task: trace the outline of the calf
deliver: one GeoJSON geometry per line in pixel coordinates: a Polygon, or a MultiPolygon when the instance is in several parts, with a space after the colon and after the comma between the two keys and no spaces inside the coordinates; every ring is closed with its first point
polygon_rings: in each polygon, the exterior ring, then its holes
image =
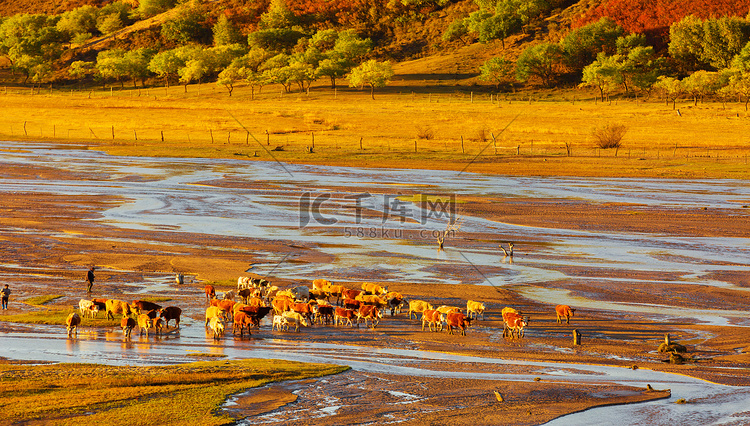
{"type": "Polygon", "coordinates": [[[574,316],[574,313],[576,309],[572,309],[569,305],[558,305],[555,307],[557,318],[557,323],[560,324],[562,323],[562,318],[565,318],[566,324],[570,324],[569,323],[570,318],[574,316]]]}
{"type": "Polygon", "coordinates": [[[484,315],[485,307],[484,303],[469,300],[467,303],[467,314],[470,318],[477,319],[481,316],[484,320],[484,315]]]}
{"type": "Polygon", "coordinates": [[[373,330],[378,324],[379,320],[383,317],[376,306],[368,305],[362,305],[358,311],[356,311],[356,315],[358,320],[358,327],[359,325],[359,320],[363,320],[367,328],[367,319],[371,320],[373,330]]]}
{"type": "Polygon", "coordinates": [[[127,316],[123,316],[121,320],[121,328],[123,329],[123,333],[126,338],[130,338],[131,336],[132,329],[136,326],[136,321],[133,319],[127,316]]]}
{"type": "Polygon", "coordinates": [[[461,313],[449,313],[446,317],[446,322],[449,333],[452,335],[455,328],[461,329],[461,335],[464,336],[466,335],[466,329],[471,325],[471,319],[467,317],[461,313]]]}
{"type": "Polygon", "coordinates": [[[291,305],[291,310],[298,313],[303,316],[309,321],[312,321],[313,313],[313,306],[309,303],[295,303],[291,305]]]}
{"type": "Polygon", "coordinates": [[[158,335],[162,334],[164,325],[164,321],[160,318],[156,318],[151,320],[156,334],[158,335]]]}
{"type": "Polygon", "coordinates": [[[355,312],[354,310],[337,307],[334,313],[334,325],[338,325],[339,321],[343,323],[343,322],[347,322],[351,326],[353,327],[353,323],[352,320],[356,318],[355,312]]]}
{"type": "Polygon", "coordinates": [[[152,321],[150,317],[146,314],[141,314],[137,316],[137,321],[139,329],[139,335],[141,335],[145,332],[147,338],[148,336],[148,329],[152,327],[152,321]]]}
{"type": "Polygon", "coordinates": [[[207,285],[204,287],[204,291],[206,298],[207,302],[210,302],[211,299],[215,298],[216,294],[215,289],[212,285],[207,285]]]}
{"type": "Polygon", "coordinates": [[[77,328],[81,322],[81,317],[75,312],[70,314],[66,319],[66,324],[67,334],[70,338],[74,332],[77,337],[77,328]]]}
{"type": "Polygon", "coordinates": [[[179,328],[181,314],[182,310],[178,307],[170,306],[159,311],[161,319],[164,319],[167,329],[170,320],[175,320],[175,328],[179,328]]]}
{"type": "Polygon", "coordinates": [[[282,317],[284,317],[288,324],[295,324],[295,331],[300,332],[300,325],[305,327],[309,326],[309,325],[305,318],[300,314],[296,312],[291,311],[287,311],[282,313],[282,317]]]}
{"type": "Polygon", "coordinates": [[[432,305],[424,301],[418,300],[414,300],[409,302],[409,312],[408,310],[409,319],[411,319],[411,314],[414,313],[416,319],[418,320],[417,313],[422,313],[426,310],[433,309],[432,305]]]}
{"type": "Polygon", "coordinates": [[[443,325],[444,315],[437,310],[427,310],[423,312],[422,321],[422,331],[424,331],[425,325],[427,323],[429,331],[433,331],[432,327],[434,326],[436,331],[442,331],[443,325]]]}
{"type": "Polygon", "coordinates": [[[99,311],[105,311],[106,313],[106,303],[107,299],[95,298],[91,300],[97,307],[99,311]]]}
{"type": "Polygon", "coordinates": [[[282,329],[288,329],[288,323],[286,319],[286,318],[281,315],[274,315],[273,320],[272,327],[272,331],[275,329],[279,331],[282,331],[282,329]]]}
{"type": "Polygon", "coordinates": [[[209,328],[212,330],[214,339],[217,340],[224,334],[225,328],[225,324],[220,316],[216,316],[211,318],[209,322],[209,328]]]}
{"type": "Polygon", "coordinates": [[[249,298],[254,297],[252,296],[256,293],[256,289],[252,288],[244,288],[246,289],[239,290],[237,294],[243,301],[243,302],[247,304],[249,298]]]}
{"type": "Polygon", "coordinates": [[[84,299],[79,299],[79,308],[81,316],[85,318],[89,316],[93,319],[98,313],[99,309],[97,304],[90,300],[84,299]]]}
{"type": "Polygon", "coordinates": [[[152,302],[141,300],[135,300],[131,305],[137,315],[140,315],[144,311],[161,310],[162,306],[152,302]]]}

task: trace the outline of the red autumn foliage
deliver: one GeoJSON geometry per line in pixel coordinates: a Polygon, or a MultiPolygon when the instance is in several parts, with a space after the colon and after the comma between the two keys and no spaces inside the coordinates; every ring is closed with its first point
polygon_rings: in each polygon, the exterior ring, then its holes
{"type": "Polygon", "coordinates": [[[608,17],[624,28],[628,32],[657,34],[664,37],[668,35],[670,25],[689,15],[694,15],[702,19],[731,16],[745,17],[750,10],[750,0],[609,0],[583,14],[572,26],[576,28],[598,20],[602,17],[608,17]]]}

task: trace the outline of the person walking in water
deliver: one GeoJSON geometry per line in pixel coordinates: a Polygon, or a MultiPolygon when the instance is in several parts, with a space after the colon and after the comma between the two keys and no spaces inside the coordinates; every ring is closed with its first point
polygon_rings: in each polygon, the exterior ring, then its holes
{"type": "Polygon", "coordinates": [[[8,284],[7,283],[1,291],[0,289],[0,293],[2,296],[2,308],[3,310],[7,310],[9,298],[9,296],[11,293],[11,291],[8,284]]]}
{"type": "Polygon", "coordinates": [[[94,266],[93,266],[88,270],[86,279],[87,283],[87,289],[88,293],[91,293],[93,284],[95,278],[94,273],[94,266]]]}

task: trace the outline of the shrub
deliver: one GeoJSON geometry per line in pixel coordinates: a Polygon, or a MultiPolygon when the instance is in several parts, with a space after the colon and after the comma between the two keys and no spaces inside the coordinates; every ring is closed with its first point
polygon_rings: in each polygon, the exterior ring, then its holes
{"type": "Polygon", "coordinates": [[[417,126],[417,137],[420,139],[428,140],[432,140],[434,137],[434,133],[433,129],[429,126],[417,126]]]}
{"type": "Polygon", "coordinates": [[[608,124],[604,126],[594,129],[593,136],[596,142],[597,146],[603,149],[620,148],[622,139],[627,131],[627,126],[620,124],[608,124]]]}

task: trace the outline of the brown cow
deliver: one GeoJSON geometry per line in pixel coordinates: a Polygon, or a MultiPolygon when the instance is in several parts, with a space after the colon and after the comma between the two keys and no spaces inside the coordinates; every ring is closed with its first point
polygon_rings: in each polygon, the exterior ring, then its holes
{"type": "Polygon", "coordinates": [[[291,310],[292,304],[293,306],[295,302],[288,298],[279,298],[278,296],[272,301],[272,305],[275,313],[280,315],[284,312],[291,310]]]}
{"type": "Polygon", "coordinates": [[[204,288],[205,295],[208,302],[216,296],[215,288],[211,285],[206,285],[204,288]]]}
{"type": "Polygon", "coordinates": [[[515,314],[509,314],[507,319],[505,321],[504,333],[504,337],[506,337],[506,329],[508,334],[512,338],[517,338],[524,337],[525,333],[524,327],[528,325],[528,322],[523,316],[515,314]]]}
{"type": "Polygon", "coordinates": [[[318,311],[316,316],[316,320],[320,320],[320,324],[329,324],[333,322],[334,318],[334,307],[329,305],[318,306],[318,311]]]}
{"type": "Polygon", "coordinates": [[[237,329],[241,330],[240,331],[240,336],[242,339],[243,335],[244,329],[247,328],[248,334],[251,335],[250,326],[253,325],[253,322],[250,316],[249,316],[244,312],[240,311],[235,314],[233,320],[233,334],[236,334],[237,329]]]}
{"type": "Polygon", "coordinates": [[[127,316],[123,316],[121,320],[121,327],[123,330],[124,335],[126,338],[130,338],[131,336],[132,329],[136,326],[136,321],[133,319],[127,316]]]}
{"type": "Polygon", "coordinates": [[[361,306],[361,302],[357,300],[351,299],[344,299],[343,306],[344,308],[348,309],[357,310],[361,306]]]}
{"type": "Polygon", "coordinates": [[[76,313],[71,313],[66,319],[66,324],[67,334],[70,338],[74,332],[77,335],[77,328],[81,322],[81,317],[76,313]]]}
{"type": "Polygon", "coordinates": [[[461,335],[464,336],[466,335],[466,329],[471,323],[471,319],[467,317],[461,313],[449,313],[446,318],[446,322],[449,334],[453,335],[453,329],[458,327],[461,331],[461,335]]]}
{"type": "Polygon", "coordinates": [[[160,310],[160,319],[164,319],[166,327],[169,328],[168,324],[170,320],[175,320],[175,328],[179,328],[181,314],[182,310],[178,307],[171,306],[160,310]]]}
{"type": "Polygon", "coordinates": [[[364,294],[364,292],[360,290],[352,289],[344,289],[341,294],[343,299],[356,299],[358,295],[364,294]]]}
{"type": "Polygon", "coordinates": [[[349,325],[353,327],[353,323],[352,321],[357,317],[354,310],[337,307],[334,314],[334,325],[338,325],[339,321],[343,322],[347,322],[349,325]]]}
{"type": "Polygon", "coordinates": [[[562,323],[562,318],[565,318],[567,324],[569,324],[570,317],[573,317],[576,309],[572,309],[569,305],[557,305],[555,309],[557,316],[557,323],[560,324],[562,323]]]}
{"type": "Polygon", "coordinates": [[[325,279],[316,279],[312,281],[312,288],[321,290],[326,291],[329,289],[332,284],[331,282],[325,279]]]}
{"type": "Polygon", "coordinates": [[[422,318],[422,331],[424,331],[425,325],[427,323],[429,331],[433,331],[433,326],[435,327],[435,331],[442,331],[443,327],[444,314],[443,314],[437,310],[430,309],[432,310],[424,310],[422,318]]]}
{"type": "Polygon", "coordinates": [[[359,328],[359,320],[364,320],[365,325],[367,328],[367,319],[371,320],[373,330],[378,324],[382,316],[379,310],[376,306],[368,305],[362,305],[356,313],[356,315],[358,320],[357,324],[359,328]]]}
{"type": "Polygon", "coordinates": [[[269,306],[262,306],[258,307],[254,306],[244,306],[237,312],[242,312],[246,314],[251,320],[253,325],[259,328],[260,326],[260,322],[273,308],[269,306]]]}
{"type": "Polygon", "coordinates": [[[131,305],[137,315],[140,315],[144,311],[161,310],[162,306],[155,303],[143,300],[135,300],[131,305]]]}
{"type": "Polygon", "coordinates": [[[291,305],[291,310],[300,314],[306,318],[308,322],[312,322],[313,313],[314,314],[312,306],[310,303],[295,303],[291,305]]]}

